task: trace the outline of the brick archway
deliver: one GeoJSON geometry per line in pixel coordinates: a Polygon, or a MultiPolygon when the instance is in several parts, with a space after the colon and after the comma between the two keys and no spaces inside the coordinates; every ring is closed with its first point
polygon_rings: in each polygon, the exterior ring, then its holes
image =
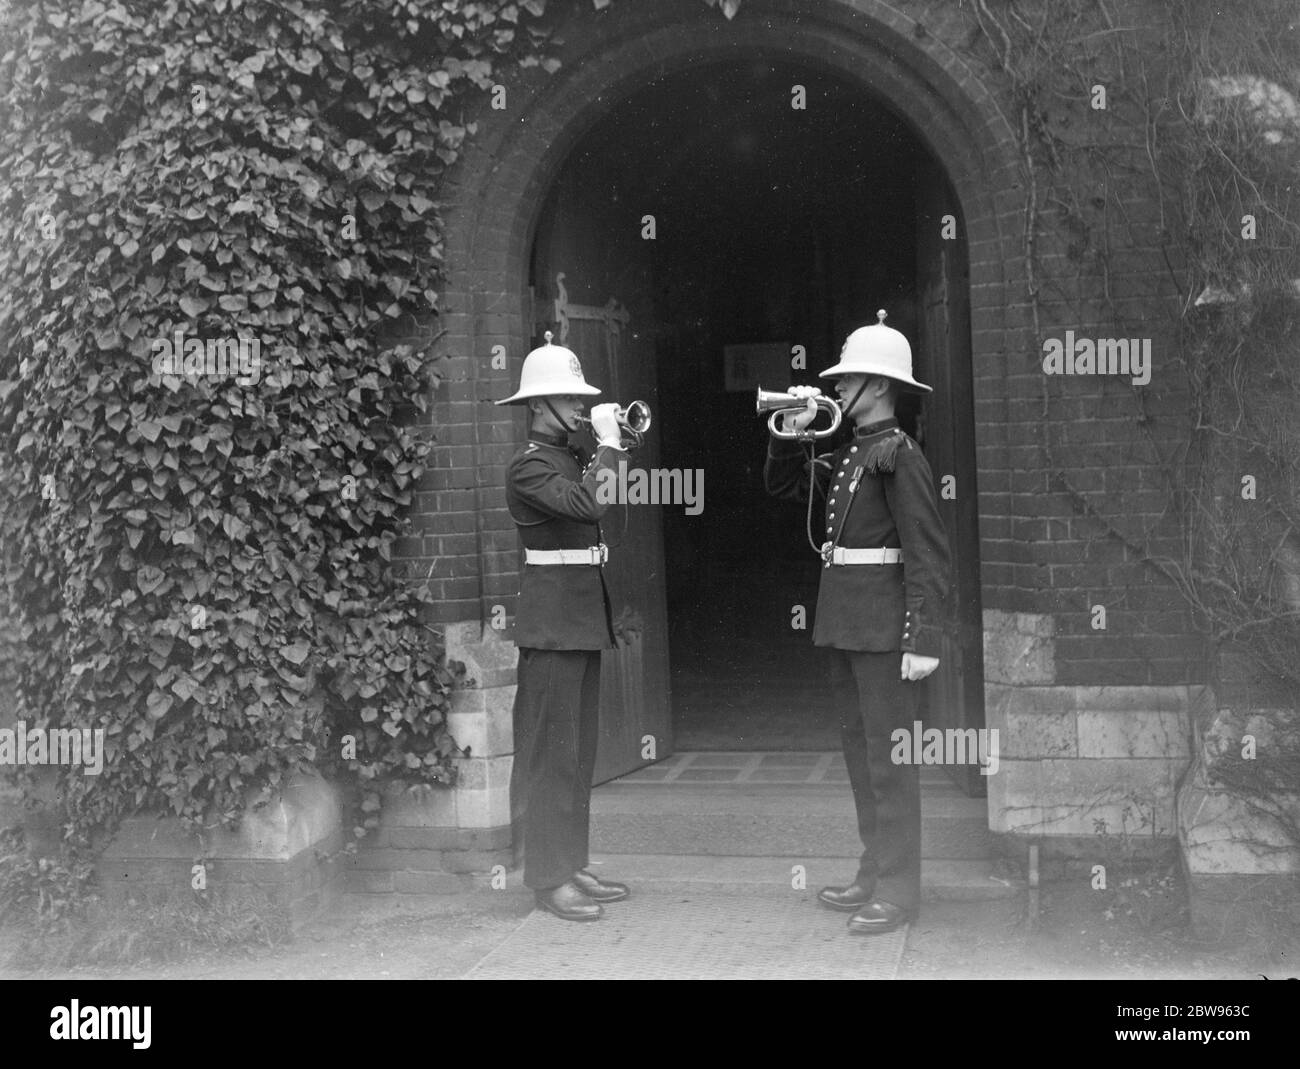
{"type": "MultiPolygon", "coordinates": [[[[924,11],[924,23],[904,12],[921,5],[891,6],[878,0],[749,1],[734,22],[726,23],[697,0],[652,5],[623,4],[599,15],[588,13],[565,24],[561,71],[508,87],[507,109],[479,111],[478,132],[449,176],[444,197],[445,248],[448,270],[440,312],[451,379],[436,399],[432,417],[440,442],[415,513],[422,555],[439,599],[435,622],[446,628],[449,655],[468,663],[478,689],[457,696],[452,733],[477,754],[463,789],[485,792],[462,827],[508,824],[505,779],[510,752],[508,692],[512,690],[514,649],[490,630],[495,607],[511,605],[518,583],[515,535],[505,508],[504,468],[524,432],[520,414],[484,403],[506,394],[530,339],[525,319],[529,252],[545,194],[571,150],[611,106],[646,84],[696,62],[769,55],[857,85],[902,116],[945,170],[959,198],[969,245],[977,457],[983,507],[1009,516],[1009,469],[1002,440],[991,430],[1005,421],[1006,354],[1024,330],[1023,209],[1015,139],[1000,104],[956,46],[970,34],[970,21],[962,11],[924,11]],[[508,354],[506,370],[492,368],[498,345],[508,354]]],[[[982,556],[985,565],[1009,565],[987,541],[982,556]]],[[[995,592],[987,591],[986,606],[999,604],[995,592]]]]}
{"type": "MultiPolygon", "coordinates": [[[[466,491],[478,487],[475,504],[482,513],[472,553],[483,565],[477,577],[461,567],[443,581],[441,623],[489,618],[484,599],[512,596],[516,577],[512,529],[504,512],[503,469],[517,439],[514,412],[484,406],[482,399],[508,394],[515,363],[528,344],[523,305],[529,249],[542,199],[570,150],[612,104],[653,79],[699,61],[768,52],[856,82],[904,116],[945,169],[958,194],[969,241],[977,426],[997,417],[1000,398],[991,388],[1003,377],[1010,296],[1021,302],[1023,209],[1014,137],[995,99],[934,23],[925,27],[878,0],[776,6],[751,2],[735,23],[726,23],[696,2],[674,7],[679,17],[669,22],[659,4],[652,12],[614,9],[606,16],[577,19],[565,28],[569,42],[559,73],[529,86],[509,86],[508,109],[478,114],[479,131],[448,180],[444,221],[448,275],[441,306],[445,348],[452,358],[447,398],[438,397],[433,417],[446,455],[441,464],[476,469],[479,476],[429,488],[466,491]],[[499,344],[511,358],[509,370],[493,370],[491,356],[499,344]]],[[[462,536],[426,554],[448,564],[467,555],[464,526],[421,522],[425,535],[462,536]]],[[[977,442],[980,471],[1002,469],[997,444],[980,436],[977,442]]],[[[418,509],[424,518],[437,521],[450,510],[418,509]]]]}

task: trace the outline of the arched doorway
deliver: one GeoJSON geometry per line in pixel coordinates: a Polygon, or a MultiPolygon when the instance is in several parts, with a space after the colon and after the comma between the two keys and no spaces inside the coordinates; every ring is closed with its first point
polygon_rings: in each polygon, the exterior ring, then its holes
{"type": "MultiPolygon", "coordinates": [[[[997,448],[974,424],[970,315],[1002,304],[994,274],[1013,256],[1000,240],[992,190],[1014,169],[1005,144],[989,136],[989,116],[950,69],[960,63],[898,34],[882,6],[876,35],[864,33],[858,4],[822,5],[815,21],[790,12],[694,38],[631,14],[602,33],[577,37],[566,71],[507,123],[490,123],[459,170],[460,190],[448,213],[448,256],[456,258],[443,310],[468,360],[468,398],[506,393],[511,371],[495,376],[479,358],[500,343],[517,359],[537,337],[559,293],[555,277],[566,274],[566,300],[595,310],[615,298],[624,312],[617,359],[599,358],[621,402],[649,392],[659,421],[655,465],[705,472],[705,522],[670,507],[646,526],[667,551],[660,582],[664,651],[644,659],[640,671],[675,674],[680,705],[686,688],[722,675],[724,690],[750,675],[759,691],[769,689],[754,667],[815,675],[808,631],[791,627],[794,606],[815,601],[816,562],[802,542],[802,518],[761,494],[762,427],[752,414],[752,384],[726,346],[758,343],[806,346],[809,371],[784,378],[806,381],[833,356],[843,335],[883,305],[916,342],[919,373],[937,386],[944,407],[919,414],[935,476],[953,475],[959,492],[947,512],[960,561],[961,604],[938,719],[976,727],[980,718],[978,470],[997,448]],[[968,235],[986,264],[978,294],[968,288],[968,235]],[[762,139],[779,112],[784,129],[773,146],[762,139]],[[791,108],[793,85],[804,87],[808,109],[791,108]],[[724,666],[703,637],[736,654],[724,666]],[[646,216],[655,216],[655,242],[641,237],[646,216]],[[741,268],[728,302],[727,263],[741,268]],[[711,119],[691,99],[713,101],[711,119]],[[775,174],[776,193],[761,188],[775,174]]],[[[483,602],[513,590],[516,566],[503,545],[497,473],[524,427],[480,408],[473,423],[480,522],[478,596],[483,602]]],[[[624,725],[621,756],[603,764],[606,776],[644,760],[635,745],[650,735],[666,753],[673,727],[690,736],[689,701],[673,720],[624,725]]],[[[724,721],[705,730],[736,731],[724,721]]]]}
{"type": "MultiPolygon", "coordinates": [[[[540,209],[530,264],[534,335],[563,330],[598,386],[621,401],[651,399],[658,416],[654,445],[630,462],[641,470],[670,473],[677,500],[619,506],[604,525],[619,559],[612,566],[616,613],[635,613],[643,627],[627,653],[608,658],[604,775],[620,774],[644,759],[637,743],[648,735],[681,750],[828,750],[839,745],[821,660],[809,642],[820,562],[809,549],[805,509],[765,497],[761,476],[767,434],[754,413],[754,390],[815,381],[849,331],[888,309],[891,324],[917,340],[918,374],[949,387],[901,416],[939,471],[967,487],[975,484],[969,400],[969,350],[940,351],[935,336],[966,323],[965,250],[957,217],[950,219],[952,278],[931,262],[942,253],[944,222],[956,201],[939,165],[901,118],[860,86],[761,54],[697,65],[653,82],[622,100],[572,149],[540,209]]],[[[979,556],[975,515],[948,508],[955,555],[966,567],[979,556]]],[[[959,676],[978,675],[978,652],[956,650],[943,666],[955,701],[959,676]]],[[[954,712],[952,722],[978,727],[979,705],[954,712]]],[[[978,596],[965,606],[978,626],[978,596]]]]}

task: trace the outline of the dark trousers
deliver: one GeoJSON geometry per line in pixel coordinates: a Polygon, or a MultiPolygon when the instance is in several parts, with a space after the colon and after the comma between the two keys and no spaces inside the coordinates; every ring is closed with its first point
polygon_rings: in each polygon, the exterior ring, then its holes
{"type": "Polygon", "coordinates": [[[511,784],[512,814],[517,848],[521,846],[524,856],[524,884],[541,891],[558,886],[588,864],[590,794],[597,747],[601,655],[599,651],[563,651],[520,648],[517,692],[514,708],[514,758],[511,784]]]}
{"type": "Polygon", "coordinates": [[[856,808],[860,837],[864,848],[856,880],[882,900],[910,909],[917,907],[920,896],[920,848],[921,826],[919,765],[892,763],[890,732],[901,727],[912,731],[918,683],[900,680],[901,652],[874,653],[833,650],[832,686],[841,722],[843,748],[856,808]]]}

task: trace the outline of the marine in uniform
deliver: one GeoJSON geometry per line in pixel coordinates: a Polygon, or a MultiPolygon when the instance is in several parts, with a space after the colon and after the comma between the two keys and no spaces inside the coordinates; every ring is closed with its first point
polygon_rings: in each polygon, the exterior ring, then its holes
{"type": "Polygon", "coordinates": [[[609,596],[602,567],[607,555],[598,524],[609,505],[598,500],[597,489],[602,472],[616,469],[623,452],[616,404],[595,405],[589,422],[600,445],[590,458],[569,447],[569,435],[579,427],[586,397],[601,394],[586,382],[576,353],[552,343],[549,331],[545,343],[525,357],[519,391],[497,404],[527,404],[531,411],[529,439],[508,465],[506,498],[525,556],[514,634],[519,651],[517,694],[514,707],[514,758],[511,783],[512,819],[524,856],[524,884],[535,891],[537,905],[566,920],[593,921],[603,917],[602,904],[629,897],[626,885],[599,880],[588,871],[589,802],[597,748],[601,651],[614,645],[609,596]]]}
{"type": "MultiPolygon", "coordinates": [[[[884,325],[884,310],[877,324],[855,330],[846,340],[838,363],[819,375],[833,380],[844,420],[855,425],[853,439],[832,453],[810,460],[798,441],[770,439],[764,477],[768,491],[779,498],[805,499],[812,485],[825,501],[825,540],[813,643],[832,650],[832,681],[863,851],[855,878],[846,886],[822,888],[818,899],[828,907],[851,912],[849,932],[868,935],[892,931],[916,917],[920,895],[920,809],[919,766],[892,764],[890,734],[897,727],[913,728],[918,683],[937,668],[943,607],[950,584],[948,545],[929,466],[917,443],[901,430],[893,412],[897,390],[931,391],[913,378],[911,349],[903,334],[884,325]]],[[[807,410],[784,414],[782,431],[804,431],[817,414],[814,387],[794,387],[788,392],[807,401],[807,410]]]]}

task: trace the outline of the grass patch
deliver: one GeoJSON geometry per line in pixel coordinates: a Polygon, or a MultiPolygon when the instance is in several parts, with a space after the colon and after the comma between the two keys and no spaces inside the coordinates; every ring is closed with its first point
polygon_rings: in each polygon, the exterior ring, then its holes
{"type": "Polygon", "coordinates": [[[81,967],[114,967],[181,962],[212,953],[277,947],[291,941],[291,926],[285,906],[268,889],[251,887],[217,891],[142,893],[109,902],[97,895],[88,870],[53,859],[30,856],[21,830],[11,829],[0,834],[0,960],[7,968],[25,971],[64,970],[81,967]]]}

